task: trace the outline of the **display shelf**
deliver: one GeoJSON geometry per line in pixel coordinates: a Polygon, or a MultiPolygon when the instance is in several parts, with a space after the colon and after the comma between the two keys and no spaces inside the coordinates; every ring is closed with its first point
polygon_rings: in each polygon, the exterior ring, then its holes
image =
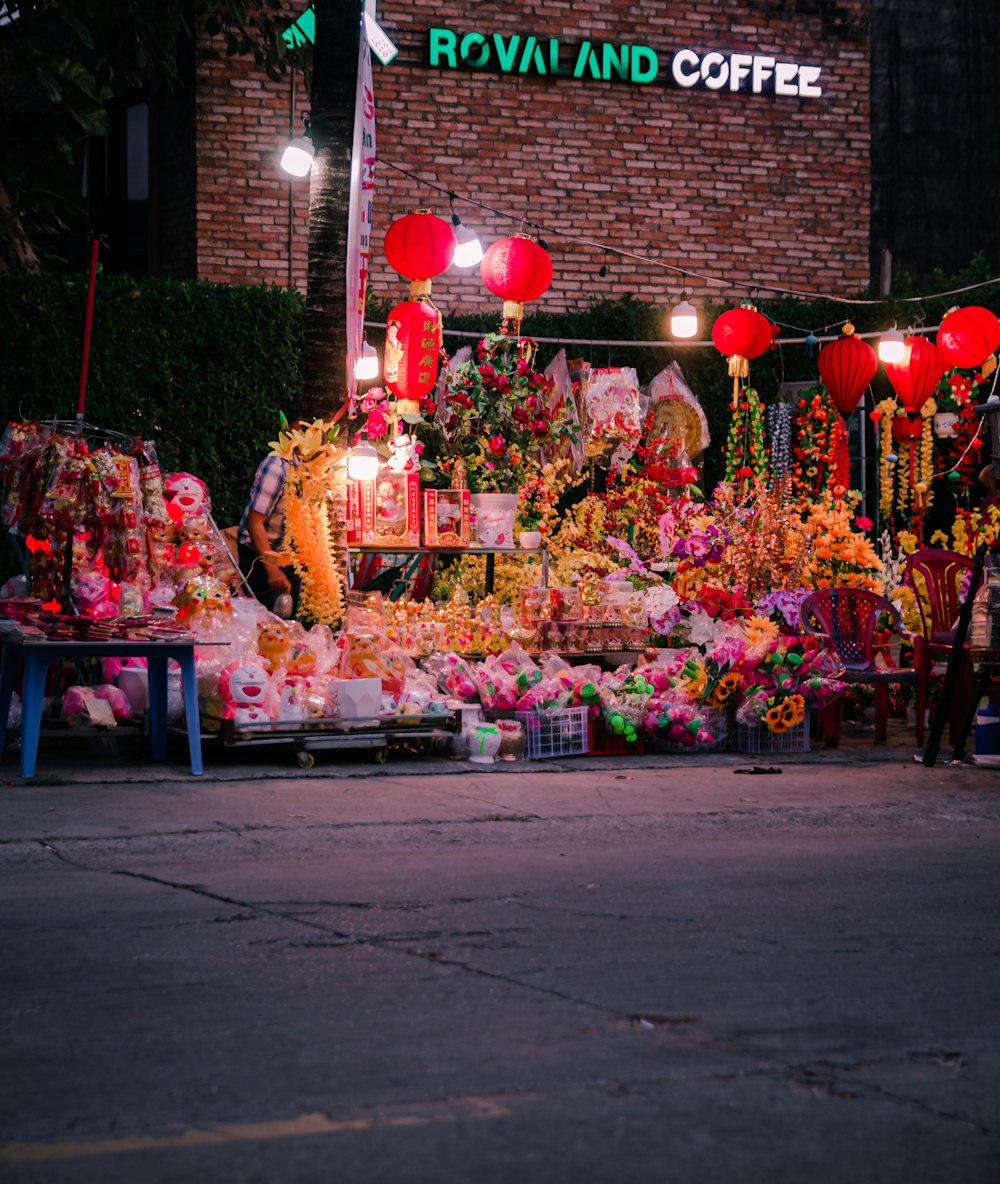
{"type": "Polygon", "coordinates": [[[352,545],[347,550],[352,554],[412,555],[456,555],[474,557],[483,555],[486,559],[485,590],[487,595],[491,595],[494,589],[495,559],[497,555],[515,557],[540,556],[542,561],[542,575],[541,586],[547,589],[549,576],[549,549],[544,547],[529,549],[514,547],[479,547],[472,545],[468,547],[404,546],[387,543],[383,545],[352,545]]]}

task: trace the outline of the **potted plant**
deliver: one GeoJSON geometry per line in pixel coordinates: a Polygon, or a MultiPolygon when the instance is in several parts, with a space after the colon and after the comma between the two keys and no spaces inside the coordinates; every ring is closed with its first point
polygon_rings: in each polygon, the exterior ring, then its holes
{"type": "Polygon", "coordinates": [[[956,370],[952,370],[940,383],[934,396],[937,409],[933,417],[933,426],[936,435],[943,438],[950,438],[956,436],[961,410],[971,399],[973,383],[971,379],[961,374],[956,370]]]}

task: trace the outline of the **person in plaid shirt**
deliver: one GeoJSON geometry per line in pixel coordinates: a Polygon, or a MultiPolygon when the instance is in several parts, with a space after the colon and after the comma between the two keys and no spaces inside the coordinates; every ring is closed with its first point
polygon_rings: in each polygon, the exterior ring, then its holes
{"type": "MultiPolygon", "coordinates": [[[[248,501],[240,521],[237,539],[239,564],[251,592],[268,609],[286,617],[294,617],[297,607],[300,583],[293,568],[280,563],[284,537],[284,487],[287,462],[271,453],[258,465],[248,501]]],[[[299,426],[297,418],[289,422],[292,429],[299,426]]]]}

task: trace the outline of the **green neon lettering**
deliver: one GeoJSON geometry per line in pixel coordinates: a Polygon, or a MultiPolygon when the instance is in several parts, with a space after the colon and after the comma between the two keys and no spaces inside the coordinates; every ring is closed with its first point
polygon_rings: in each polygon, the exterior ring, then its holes
{"type": "Polygon", "coordinates": [[[574,70],[574,78],[582,77],[584,69],[589,69],[593,79],[601,79],[600,67],[596,55],[592,49],[590,41],[586,41],[581,44],[574,70]]]}
{"type": "Polygon", "coordinates": [[[577,59],[573,71],[573,78],[579,78],[582,76],[586,61],[586,57],[590,50],[590,42],[586,40],[581,43],[577,55],[577,59]]]}
{"type": "Polygon", "coordinates": [[[632,47],[631,60],[631,81],[638,84],[648,84],[656,78],[658,71],[658,56],[651,48],[642,45],[632,47]]]}
{"type": "Polygon", "coordinates": [[[602,77],[605,81],[610,80],[613,70],[621,80],[629,80],[629,45],[623,45],[619,52],[612,44],[604,43],[602,47],[602,77]]]}
{"type": "Polygon", "coordinates": [[[559,62],[560,43],[557,39],[553,38],[549,40],[549,73],[553,75],[568,76],[572,76],[572,70],[559,62]]]}
{"type": "Polygon", "coordinates": [[[476,32],[470,32],[463,37],[460,47],[460,55],[463,61],[469,68],[478,69],[486,65],[489,58],[489,47],[483,34],[476,32]],[[480,52],[476,59],[470,58],[469,54],[473,47],[478,47],[480,52]]]}
{"type": "Polygon", "coordinates": [[[502,35],[493,33],[493,42],[500,69],[504,72],[510,72],[513,68],[520,39],[520,35],[515,34],[511,36],[509,43],[505,45],[502,35]]]}
{"type": "Polygon", "coordinates": [[[546,72],[539,47],[535,36],[529,35],[526,40],[524,50],[519,67],[519,73],[523,74],[528,73],[533,64],[538,73],[545,74],[546,72]]]}
{"type": "Polygon", "coordinates": [[[441,58],[447,59],[444,64],[453,69],[457,68],[456,51],[456,34],[449,29],[441,28],[430,28],[430,46],[429,61],[431,66],[442,65],[441,58]]]}

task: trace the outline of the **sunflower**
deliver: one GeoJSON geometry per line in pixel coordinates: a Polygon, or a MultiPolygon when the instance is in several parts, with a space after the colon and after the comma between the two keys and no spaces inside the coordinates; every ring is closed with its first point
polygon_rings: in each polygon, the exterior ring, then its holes
{"type": "Polygon", "coordinates": [[[781,704],[775,704],[768,709],[763,718],[764,722],[772,733],[782,733],[790,726],[784,721],[783,708],[781,704]]]}
{"type": "Polygon", "coordinates": [[[781,705],[782,715],[786,727],[794,727],[803,721],[805,714],[805,700],[801,694],[793,694],[783,701],[781,705]]]}
{"type": "Polygon", "coordinates": [[[731,671],[721,677],[706,700],[709,707],[722,708],[728,704],[742,683],[742,677],[739,672],[731,671]]]}

